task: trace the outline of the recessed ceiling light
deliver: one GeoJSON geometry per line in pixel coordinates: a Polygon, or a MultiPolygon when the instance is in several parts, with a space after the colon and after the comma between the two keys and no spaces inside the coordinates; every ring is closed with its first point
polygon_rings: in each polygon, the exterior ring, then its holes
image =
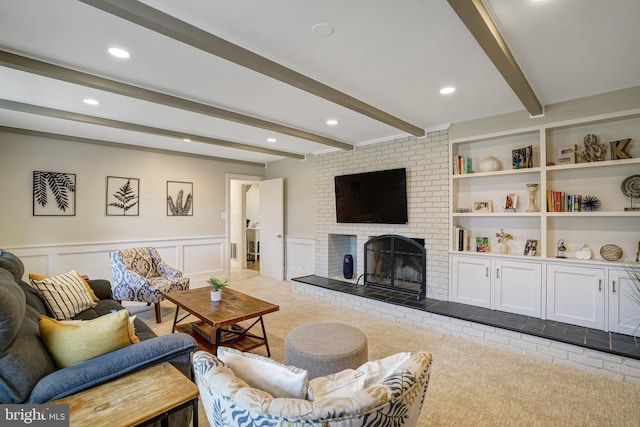
{"type": "Polygon", "coordinates": [[[186,142],[191,142],[191,139],[187,138],[183,138],[183,141],[186,142]]]}
{"type": "Polygon", "coordinates": [[[326,121],[326,123],[327,125],[334,126],[338,124],[338,121],[335,119],[330,119],[326,121]]]}
{"type": "Polygon", "coordinates": [[[445,95],[454,93],[456,89],[453,87],[445,87],[440,90],[441,95],[442,94],[445,95]]]}
{"type": "Polygon", "coordinates": [[[120,48],[112,47],[108,49],[108,51],[111,55],[116,57],[125,59],[130,57],[130,53],[125,50],[120,48]]]}
{"type": "Polygon", "coordinates": [[[275,143],[277,141],[276,138],[270,137],[271,138],[267,138],[267,142],[271,143],[275,143]]]}
{"type": "Polygon", "coordinates": [[[96,106],[100,104],[100,102],[94,99],[88,98],[83,99],[83,101],[84,103],[89,105],[96,106]]]}

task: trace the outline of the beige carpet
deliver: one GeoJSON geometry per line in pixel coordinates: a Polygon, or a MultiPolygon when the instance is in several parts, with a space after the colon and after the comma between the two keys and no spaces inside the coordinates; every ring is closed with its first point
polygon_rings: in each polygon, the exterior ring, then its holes
{"type": "MultiPolygon", "coordinates": [[[[234,289],[247,293],[280,306],[280,311],[264,317],[272,354],[275,360],[284,362],[284,340],[288,332],[296,326],[307,322],[338,321],[358,327],[368,336],[369,358],[374,359],[403,351],[427,350],[433,354],[434,362],[432,376],[418,426],[640,426],[640,387],[615,381],[596,375],[450,337],[426,330],[413,328],[310,298],[292,293],[290,284],[263,278],[253,270],[234,271],[230,281],[234,289]]],[[[153,307],[130,306],[130,311],[135,312],[159,334],[170,333],[175,308],[170,302],[162,302],[163,323],[155,324],[153,307]]],[[[201,409],[200,414],[200,426],[209,426],[201,409]]],[[[263,348],[255,351],[260,354],[266,354],[263,348]]]]}

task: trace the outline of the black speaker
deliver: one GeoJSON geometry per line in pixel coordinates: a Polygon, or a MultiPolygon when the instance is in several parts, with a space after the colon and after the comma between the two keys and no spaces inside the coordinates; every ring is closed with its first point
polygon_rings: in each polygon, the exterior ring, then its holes
{"type": "Polygon", "coordinates": [[[353,259],[352,255],[348,255],[350,254],[344,256],[343,265],[343,274],[345,279],[351,279],[353,276],[353,259]]]}

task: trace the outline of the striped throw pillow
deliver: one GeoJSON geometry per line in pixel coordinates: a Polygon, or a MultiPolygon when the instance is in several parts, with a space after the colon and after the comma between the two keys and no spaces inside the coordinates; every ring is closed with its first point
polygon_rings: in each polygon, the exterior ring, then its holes
{"type": "Polygon", "coordinates": [[[57,320],[63,320],[70,319],[79,313],[85,310],[96,306],[79,276],[74,270],[69,272],[41,280],[30,280],[32,287],[37,290],[48,307],[57,320]]]}

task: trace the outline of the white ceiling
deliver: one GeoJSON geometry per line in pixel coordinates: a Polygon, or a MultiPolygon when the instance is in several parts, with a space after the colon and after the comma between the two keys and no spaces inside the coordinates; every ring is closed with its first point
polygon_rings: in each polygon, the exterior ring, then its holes
{"type": "MultiPolygon", "coordinates": [[[[345,93],[420,128],[427,130],[444,127],[448,124],[526,109],[446,0],[275,0],[142,0],[147,5],[345,93]],[[328,22],[335,31],[326,38],[311,31],[314,25],[328,22]],[[438,89],[448,85],[457,87],[454,95],[442,96],[438,89]]],[[[391,126],[78,1],[68,0],[1,0],[0,5],[0,50],[243,114],[327,137],[353,146],[408,135],[406,131],[391,126]],[[133,55],[127,60],[116,59],[106,52],[111,45],[125,48],[133,55]],[[331,128],[324,122],[331,117],[340,122],[331,128]]],[[[639,0],[487,0],[483,1],[541,104],[548,104],[640,85],[640,58],[638,54],[640,5],[639,0]]],[[[301,155],[337,149],[314,141],[54,79],[0,65],[0,100],[4,100],[137,124],[191,135],[192,143],[178,138],[36,114],[31,109],[0,108],[0,126],[152,147],[264,164],[288,156],[283,153],[264,153],[197,142],[199,136],[301,155]],[[88,97],[100,100],[100,106],[90,107],[81,101],[88,97]],[[267,137],[276,137],[277,143],[266,142],[267,137]]]]}

